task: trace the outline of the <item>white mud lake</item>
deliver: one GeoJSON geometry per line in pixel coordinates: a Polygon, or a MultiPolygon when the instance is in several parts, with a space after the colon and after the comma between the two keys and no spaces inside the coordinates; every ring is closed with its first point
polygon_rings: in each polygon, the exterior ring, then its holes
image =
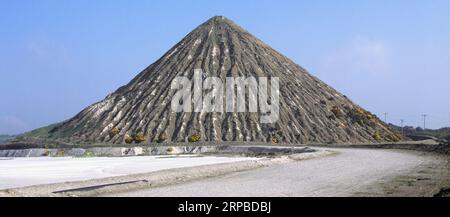
{"type": "Polygon", "coordinates": [[[333,149],[340,154],[301,161],[295,161],[278,165],[228,174],[220,177],[212,177],[180,184],[105,195],[106,196],[141,197],[153,197],[157,196],[168,197],[238,197],[242,196],[249,197],[271,197],[308,196],[312,197],[319,196],[378,196],[382,195],[399,196],[429,196],[433,190],[437,190],[440,184],[449,182],[449,171],[446,166],[448,157],[442,158],[432,154],[397,150],[361,149],[333,149]]]}
{"type": "Polygon", "coordinates": [[[21,187],[35,185],[57,183],[71,181],[78,181],[102,178],[143,173],[146,173],[161,170],[224,163],[252,160],[257,158],[241,157],[225,157],[211,156],[189,155],[180,155],[178,156],[168,155],[166,156],[146,156],[124,157],[102,157],[84,158],[62,157],[46,157],[24,158],[0,158],[0,189],[4,189],[21,187]]]}

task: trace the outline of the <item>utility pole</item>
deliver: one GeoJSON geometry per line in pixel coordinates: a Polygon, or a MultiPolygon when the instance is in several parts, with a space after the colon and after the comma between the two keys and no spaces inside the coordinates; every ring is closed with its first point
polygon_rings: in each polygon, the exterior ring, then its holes
{"type": "Polygon", "coordinates": [[[384,122],[387,123],[387,117],[388,113],[384,113],[384,122]]]}
{"type": "Polygon", "coordinates": [[[426,120],[427,114],[424,114],[422,115],[423,119],[423,130],[427,129],[426,128],[426,120]]]}

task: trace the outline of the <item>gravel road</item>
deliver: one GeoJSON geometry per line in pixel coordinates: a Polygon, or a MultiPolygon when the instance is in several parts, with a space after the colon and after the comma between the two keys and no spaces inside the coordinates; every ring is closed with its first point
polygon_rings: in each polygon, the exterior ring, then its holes
{"type": "MultiPolygon", "coordinates": [[[[384,180],[414,173],[421,168],[430,168],[434,165],[441,165],[445,164],[444,160],[434,155],[424,154],[416,152],[393,150],[367,149],[334,149],[341,153],[334,156],[295,162],[248,171],[233,173],[228,175],[189,182],[175,185],[110,195],[106,196],[172,196],[176,197],[185,196],[300,196],[349,196],[359,192],[366,192],[384,180]]],[[[448,168],[443,170],[448,174],[448,168]]],[[[442,170],[435,173],[442,174],[442,170]]],[[[429,174],[432,178],[436,176],[429,174]]]]}

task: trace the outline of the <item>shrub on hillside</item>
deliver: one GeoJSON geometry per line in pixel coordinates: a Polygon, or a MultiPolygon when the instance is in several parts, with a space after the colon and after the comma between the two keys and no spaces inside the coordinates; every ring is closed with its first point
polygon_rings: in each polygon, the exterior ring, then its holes
{"type": "Polygon", "coordinates": [[[200,141],[201,138],[200,134],[196,133],[192,134],[188,139],[189,142],[196,142],[200,141]]]}
{"type": "Polygon", "coordinates": [[[331,112],[336,116],[334,117],[341,118],[343,117],[343,113],[341,109],[337,106],[333,106],[331,110],[331,112]]]}
{"type": "Polygon", "coordinates": [[[112,130],[111,128],[109,135],[111,138],[117,135],[118,133],[119,135],[120,129],[116,127],[115,126],[112,130]]]}
{"type": "Polygon", "coordinates": [[[401,141],[401,136],[396,134],[389,134],[384,138],[388,141],[393,142],[397,142],[401,141]]]}
{"type": "Polygon", "coordinates": [[[369,112],[364,110],[360,108],[350,109],[349,115],[353,122],[355,122],[362,126],[367,125],[372,125],[375,123],[374,120],[375,119],[374,115],[369,112]]]}
{"type": "Polygon", "coordinates": [[[279,141],[278,137],[274,135],[273,137],[272,135],[271,142],[274,144],[278,144],[279,142],[279,141]]]}
{"type": "Polygon", "coordinates": [[[145,137],[143,133],[137,133],[134,137],[135,144],[136,143],[140,143],[146,141],[145,137]]]}
{"type": "Polygon", "coordinates": [[[130,144],[134,141],[133,137],[128,134],[125,135],[125,140],[124,138],[125,143],[130,144]]]}
{"type": "Polygon", "coordinates": [[[379,131],[376,131],[373,135],[372,137],[378,142],[382,141],[382,137],[379,131]]]}

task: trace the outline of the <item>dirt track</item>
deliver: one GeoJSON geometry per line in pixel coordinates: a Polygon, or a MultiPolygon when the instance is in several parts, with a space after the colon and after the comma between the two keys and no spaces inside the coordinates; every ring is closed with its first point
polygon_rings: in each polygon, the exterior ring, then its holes
{"type": "Polygon", "coordinates": [[[441,188],[449,187],[450,180],[448,164],[448,157],[433,154],[410,151],[366,149],[335,149],[341,153],[330,157],[313,159],[305,161],[292,162],[275,166],[248,171],[234,173],[223,176],[194,181],[187,183],[117,194],[111,194],[106,196],[434,196],[441,188]]]}

